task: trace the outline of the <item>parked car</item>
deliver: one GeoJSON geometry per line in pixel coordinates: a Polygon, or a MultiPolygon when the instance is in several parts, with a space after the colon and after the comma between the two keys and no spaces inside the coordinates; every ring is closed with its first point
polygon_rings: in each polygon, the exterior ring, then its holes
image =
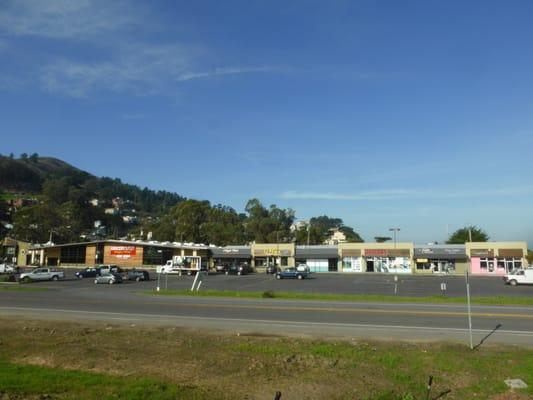
{"type": "Polygon", "coordinates": [[[101,275],[100,268],[96,267],[89,267],[75,273],[76,277],[80,279],[85,278],[93,278],[98,276],[101,275]]]}
{"type": "Polygon", "coordinates": [[[148,271],[144,270],[140,270],[134,269],[133,270],[129,270],[126,275],[127,280],[134,280],[138,282],[141,281],[146,281],[150,280],[150,276],[148,271]]]}
{"type": "Polygon", "coordinates": [[[309,273],[305,271],[298,271],[296,267],[290,267],[276,273],[276,278],[279,279],[292,278],[299,279],[299,280],[307,278],[309,275],[309,273]]]}
{"type": "Polygon", "coordinates": [[[19,280],[25,282],[36,281],[51,280],[56,281],[60,279],[65,279],[65,274],[63,271],[59,271],[55,269],[47,268],[37,268],[27,273],[22,273],[19,278],[19,280]]]}
{"type": "Polygon", "coordinates": [[[279,267],[278,267],[274,265],[268,265],[266,268],[266,273],[269,274],[277,274],[275,273],[279,272],[279,267]]]}
{"type": "Polygon", "coordinates": [[[217,263],[214,268],[217,273],[221,273],[227,271],[225,270],[230,267],[229,266],[228,264],[221,263],[217,263]]]}
{"type": "Polygon", "coordinates": [[[224,271],[226,275],[234,274],[235,275],[244,275],[252,272],[252,268],[247,264],[233,264],[228,267],[224,271]]]}
{"type": "Polygon", "coordinates": [[[108,284],[122,283],[123,280],[121,275],[111,272],[112,273],[103,274],[95,278],[94,282],[97,284],[103,283],[108,284]]]}
{"type": "Polygon", "coordinates": [[[503,277],[505,283],[510,285],[515,286],[519,284],[533,284],[533,269],[523,269],[515,269],[510,272],[503,277]]]}
{"type": "Polygon", "coordinates": [[[100,275],[111,273],[121,274],[124,272],[119,266],[111,264],[106,264],[108,265],[100,265],[96,268],[99,268],[100,272],[100,275]]]}

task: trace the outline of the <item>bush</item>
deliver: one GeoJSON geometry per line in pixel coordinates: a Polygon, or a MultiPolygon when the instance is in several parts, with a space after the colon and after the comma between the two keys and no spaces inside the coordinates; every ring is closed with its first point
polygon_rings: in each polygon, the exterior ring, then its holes
{"type": "Polygon", "coordinates": [[[263,292],[262,297],[263,298],[274,298],[276,297],[274,292],[270,290],[268,291],[263,292]]]}
{"type": "Polygon", "coordinates": [[[4,275],[0,276],[0,282],[14,282],[16,281],[15,276],[14,274],[7,274],[9,275],[4,275]]]}

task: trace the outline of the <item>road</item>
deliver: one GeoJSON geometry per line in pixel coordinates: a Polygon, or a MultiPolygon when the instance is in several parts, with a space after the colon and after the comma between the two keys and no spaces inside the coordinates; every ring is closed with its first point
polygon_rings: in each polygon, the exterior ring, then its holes
{"type": "MultiPolygon", "coordinates": [[[[466,307],[461,305],[359,303],[266,299],[204,298],[154,296],[139,293],[155,287],[155,281],[117,285],[93,285],[92,280],[72,281],[31,284],[51,288],[46,291],[0,291],[0,317],[13,316],[59,320],[89,321],[94,320],[116,323],[183,326],[244,335],[248,334],[289,335],[336,338],[336,337],[428,341],[447,340],[469,342],[466,307]]],[[[533,307],[511,307],[473,306],[474,345],[483,342],[513,344],[533,347],[533,307]]],[[[185,277],[170,277],[169,288],[189,287],[193,279],[185,277]]],[[[242,286],[246,285],[246,278],[221,276],[215,277],[211,281],[238,283],[242,286]]],[[[305,282],[295,281],[271,281],[292,287],[305,282]]]]}

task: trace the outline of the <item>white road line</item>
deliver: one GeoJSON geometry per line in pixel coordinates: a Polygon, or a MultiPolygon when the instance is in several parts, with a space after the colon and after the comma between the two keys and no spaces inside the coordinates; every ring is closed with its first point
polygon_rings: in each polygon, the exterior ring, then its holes
{"type": "MultiPolygon", "coordinates": [[[[393,325],[359,324],[337,323],[305,322],[274,320],[252,319],[224,318],[189,316],[151,314],[123,313],[59,309],[39,308],[9,307],[0,307],[0,310],[7,311],[55,312],[60,313],[98,315],[104,315],[112,317],[113,319],[130,320],[134,318],[145,321],[146,318],[153,319],[184,319],[204,321],[221,321],[247,323],[272,324],[277,324],[285,326],[300,327],[304,326],[313,327],[334,327],[351,328],[374,329],[388,330],[392,329],[407,330],[445,331],[454,332],[468,332],[468,329],[462,328],[413,326],[393,325]]],[[[525,331],[497,330],[497,334],[507,334],[516,336],[533,337],[533,331],[525,331]]],[[[489,329],[472,329],[476,333],[489,333],[494,331],[489,329]]]]}

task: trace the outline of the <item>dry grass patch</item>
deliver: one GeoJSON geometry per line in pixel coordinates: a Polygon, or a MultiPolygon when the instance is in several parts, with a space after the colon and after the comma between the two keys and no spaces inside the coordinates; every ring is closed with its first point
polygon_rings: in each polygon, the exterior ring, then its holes
{"type": "Polygon", "coordinates": [[[516,400],[533,396],[533,353],[528,350],[510,347],[484,346],[473,352],[459,344],[433,344],[389,343],[365,341],[327,341],[266,336],[260,333],[245,335],[213,334],[203,331],[182,328],[140,327],[130,325],[84,324],[59,322],[11,321],[0,319],[0,359],[10,363],[103,374],[121,379],[149,379],[148,386],[153,389],[160,382],[189,390],[186,396],[209,399],[272,399],[276,389],[283,392],[282,400],[295,399],[353,399],[422,399],[428,375],[435,375],[434,394],[449,389],[453,391],[442,399],[506,399],[510,394],[502,380],[509,378],[521,378],[529,384],[529,388],[517,394],[516,400]]]}

